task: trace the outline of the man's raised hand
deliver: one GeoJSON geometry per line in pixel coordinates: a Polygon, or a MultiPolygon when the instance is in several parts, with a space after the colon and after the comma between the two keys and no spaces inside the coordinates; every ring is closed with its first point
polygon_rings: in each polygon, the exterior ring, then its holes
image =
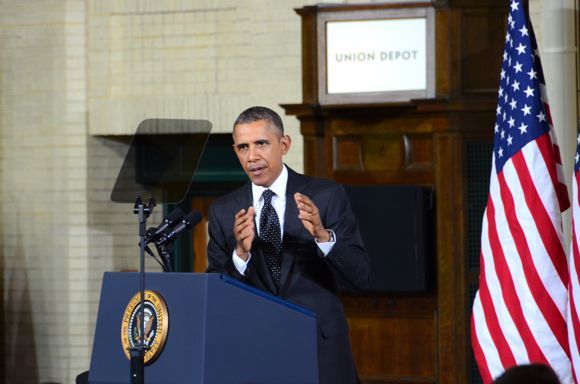
{"type": "Polygon", "coordinates": [[[234,230],[234,234],[236,241],[236,254],[245,261],[247,261],[253,240],[255,235],[254,213],[254,209],[251,205],[247,210],[242,209],[235,215],[234,230]]]}
{"type": "Polygon", "coordinates": [[[327,242],[330,240],[330,236],[328,232],[325,228],[321,220],[318,208],[308,196],[295,192],[294,197],[299,213],[299,218],[302,222],[304,226],[313,237],[319,242],[327,242]]]}

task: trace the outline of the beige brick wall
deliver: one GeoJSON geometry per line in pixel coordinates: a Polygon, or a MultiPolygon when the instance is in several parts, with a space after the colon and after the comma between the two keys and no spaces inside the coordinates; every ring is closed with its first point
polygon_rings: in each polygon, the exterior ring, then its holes
{"type": "MultiPolygon", "coordinates": [[[[262,2],[258,1],[239,1],[147,2],[137,1],[109,2],[89,1],[88,13],[89,27],[89,102],[90,106],[89,129],[91,134],[130,134],[141,120],[151,117],[184,118],[200,118],[212,121],[214,132],[230,132],[232,123],[239,112],[247,107],[259,104],[271,106],[284,116],[278,104],[284,102],[299,102],[301,98],[300,20],[292,8],[303,6],[303,1],[262,2]]],[[[302,169],[301,148],[297,120],[292,117],[284,117],[288,132],[295,138],[294,147],[287,160],[295,168],[302,169]]]]}
{"type": "Polygon", "coordinates": [[[86,346],[90,332],[88,319],[95,314],[85,300],[87,289],[86,285],[88,244],[86,179],[87,170],[86,79],[86,58],[84,1],[26,1],[1,1],[0,7],[0,128],[2,219],[2,246],[4,361],[7,382],[31,383],[65,380],[85,366],[90,353],[86,346]]]}
{"type": "MultiPolygon", "coordinates": [[[[267,1],[213,0],[0,0],[0,236],[4,343],[0,351],[6,376],[0,382],[36,383],[48,381],[70,383],[78,373],[88,368],[102,273],[111,270],[138,268],[137,225],[130,206],[110,202],[109,194],[127,148],[128,137],[142,119],[153,117],[208,119],[214,123],[214,132],[230,132],[234,118],[243,108],[260,103],[280,111],[294,144],[287,162],[298,171],[302,169],[302,142],[295,117],[285,117],[277,104],[301,101],[300,19],[292,9],[313,3],[300,0],[267,1]]],[[[539,17],[541,0],[531,0],[532,18],[539,17]]],[[[160,206],[150,223],[160,222],[160,206]]],[[[147,261],[148,270],[160,270],[153,262],[147,261]]],[[[538,34],[541,23],[533,19],[538,34]]]]}
{"type": "Polygon", "coordinates": [[[542,19],[543,1],[541,0],[529,0],[529,8],[530,16],[534,30],[540,50],[542,50],[542,29],[544,24],[542,19]]]}

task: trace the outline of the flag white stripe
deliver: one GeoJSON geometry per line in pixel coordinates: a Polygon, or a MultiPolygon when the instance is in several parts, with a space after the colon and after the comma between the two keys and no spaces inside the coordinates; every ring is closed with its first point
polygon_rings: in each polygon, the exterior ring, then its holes
{"type": "MultiPolygon", "coordinates": [[[[578,279],[578,273],[574,258],[574,242],[572,241],[570,245],[569,265],[570,273],[570,286],[571,294],[574,298],[574,308],[571,307],[572,303],[569,303],[568,326],[570,349],[572,362],[574,369],[575,382],[580,383],[580,356],[578,352],[578,346],[576,340],[576,332],[580,330],[575,330],[572,318],[572,310],[578,315],[580,314],[580,282],[578,279]]],[[[573,195],[572,202],[573,212],[572,211],[573,218],[572,235],[576,240],[576,244],[580,237],[580,207],[578,201],[578,190],[577,183],[573,175],[572,183],[573,195]]]]}
{"type": "Polygon", "coordinates": [[[579,304],[578,302],[580,293],[580,283],[578,280],[576,268],[575,263],[572,256],[570,259],[570,269],[571,289],[573,292],[574,300],[575,298],[574,308],[570,308],[570,312],[568,315],[568,329],[569,333],[568,337],[569,339],[572,363],[574,367],[574,374],[576,382],[580,382],[580,376],[578,371],[580,368],[580,356],[578,352],[578,346],[576,342],[576,336],[575,338],[576,331],[573,326],[571,311],[575,311],[577,315],[580,311],[579,304]]]}
{"type": "MultiPolygon", "coordinates": [[[[493,202],[495,209],[495,221],[501,249],[504,255],[506,264],[509,266],[509,278],[513,281],[516,296],[520,299],[520,306],[524,320],[528,323],[536,320],[539,314],[542,323],[544,320],[528,287],[520,257],[510,230],[503,203],[500,193],[500,186],[497,176],[494,172],[490,180],[490,196],[493,202]]],[[[516,331],[516,335],[506,335],[510,343],[513,353],[518,356],[518,362],[523,354],[528,355],[524,343],[516,344],[516,338],[520,336],[519,331],[516,331]]],[[[491,248],[481,250],[484,257],[485,263],[489,263],[493,256],[491,248]]],[[[501,317],[500,325],[505,319],[501,317]]],[[[498,288],[502,288],[497,280],[498,288]]],[[[494,375],[502,372],[493,372],[494,375]]],[[[489,281],[488,286],[493,284],[489,281]]]]}
{"type": "Polygon", "coordinates": [[[569,282],[578,283],[578,275],[570,280],[566,266],[561,214],[569,205],[561,157],[552,125],[550,109],[545,85],[538,81],[542,76],[539,58],[532,55],[521,55],[521,50],[536,46],[533,29],[521,2],[511,0],[507,33],[509,38],[505,45],[494,135],[494,153],[492,169],[488,204],[482,226],[481,250],[482,270],[480,291],[476,297],[472,324],[475,355],[486,384],[514,364],[547,363],[555,370],[563,384],[572,383],[572,374],[568,349],[571,342],[567,339],[568,289],[569,282]],[[524,27],[529,25],[529,34],[517,33],[524,27]],[[526,75],[534,72],[539,75],[533,79],[526,75]]]}
{"type": "MultiPolygon", "coordinates": [[[[484,214],[484,219],[482,225],[482,235],[481,248],[485,260],[484,265],[487,285],[498,319],[501,319],[500,326],[515,359],[518,364],[529,362],[529,358],[525,348],[523,348],[524,343],[516,326],[506,305],[497,273],[492,251],[487,234],[489,233],[489,227],[486,214],[484,214]]],[[[499,372],[504,371],[501,366],[499,372]]]]}
{"type": "Polygon", "coordinates": [[[556,188],[552,182],[549,171],[544,158],[541,153],[536,141],[532,141],[527,145],[522,148],[522,153],[526,161],[527,167],[530,171],[530,175],[535,185],[540,187],[535,187],[548,214],[560,242],[560,246],[564,249],[564,245],[563,234],[561,230],[562,226],[562,221],[556,188]]]}
{"type": "MultiPolygon", "coordinates": [[[[511,233],[499,189],[499,184],[495,182],[490,185],[492,199],[496,208],[496,219],[501,245],[510,269],[511,277],[514,283],[517,295],[520,299],[525,320],[532,332],[533,336],[540,348],[548,358],[547,353],[557,353],[560,357],[563,350],[556,351],[560,345],[549,326],[531,292],[528,281],[526,280],[522,262],[511,233]]],[[[517,203],[524,201],[523,193],[511,161],[504,165],[503,172],[515,203],[515,213],[520,224],[533,221],[525,203],[517,203]]],[[[541,241],[537,238],[538,234],[535,225],[525,225],[524,234],[532,255],[541,241]],[[531,231],[536,236],[531,236],[531,231]]]]}
{"type": "MultiPolygon", "coordinates": [[[[555,165],[556,163],[557,178],[558,182],[564,185],[566,185],[566,179],[564,169],[562,164],[561,159],[557,159],[555,165]]],[[[552,144],[555,147],[559,150],[559,149],[556,136],[555,131],[552,125],[550,123],[550,131],[549,131],[552,144]]]]}
{"type": "MultiPolygon", "coordinates": [[[[537,271],[545,288],[560,311],[561,315],[565,318],[567,301],[567,287],[560,277],[544,244],[541,240],[539,229],[535,224],[532,212],[528,209],[517,209],[523,207],[524,203],[515,205],[519,223],[525,224],[526,238],[532,240],[527,242],[537,271]]],[[[557,231],[562,226],[557,197],[547,170],[545,162],[538,149],[535,141],[522,149],[528,169],[535,169],[530,174],[535,185],[544,185],[544,188],[536,188],[544,207],[549,215],[563,251],[563,240],[561,231],[557,231]],[[531,149],[532,144],[536,149],[531,149]]],[[[525,202],[524,193],[519,183],[510,183],[515,201],[525,202]]],[[[504,168],[504,173],[514,171],[513,167],[504,168]]],[[[517,175],[510,175],[510,177],[517,177],[517,175]]]]}
{"type": "Polygon", "coordinates": [[[485,357],[488,367],[493,378],[496,377],[504,371],[503,364],[502,364],[496,347],[492,339],[488,328],[479,296],[479,291],[473,305],[473,317],[476,325],[475,330],[482,351],[485,357]]]}

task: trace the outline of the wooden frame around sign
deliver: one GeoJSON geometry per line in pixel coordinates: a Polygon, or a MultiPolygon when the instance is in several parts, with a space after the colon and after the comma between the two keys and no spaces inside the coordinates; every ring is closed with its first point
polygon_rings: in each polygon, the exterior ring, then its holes
{"type": "Polygon", "coordinates": [[[341,12],[322,12],[318,14],[317,26],[318,74],[318,83],[319,101],[321,105],[340,104],[368,104],[390,102],[404,102],[413,99],[426,99],[435,97],[435,10],[429,7],[419,8],[409,8],[388,9],[380,10],[356,10],[341,12]],[[328,94],[327,87],[326,34],[326,22],[401,19],[406,18],[426,18],[426,49],[427,59],[426,90],[369,92],[343,93],[328,94]]]}

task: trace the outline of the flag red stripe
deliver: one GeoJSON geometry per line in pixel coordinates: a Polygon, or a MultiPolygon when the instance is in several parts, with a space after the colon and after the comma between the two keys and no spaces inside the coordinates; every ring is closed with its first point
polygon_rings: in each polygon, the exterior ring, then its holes
{"type": "MultiPolygon", "coordinates": [[[[511,157],[520,181],[526,202],[530,212],[533,212],[533,216],[540,236],[548,254],[564,286],[568,286],[568,273],[565,254],[556,229],[540,197],[537,189],[533,181],[522,153],[521,152],[511,157]]],[[[551,147],[551,143],[544,140],[549,138],[549,134],[544,134],[542,139],[538,138],[537,142],[555,187],[558,183],[554,168],[549,166],[553,161],[546,152],[551,152],[545,149],[551,147]]]]}
{"type": "Polygon", "coordinates": [[[475,327],[475,321],[472,316],[471,323],[471,331],[472,345],[474,356],[478,364],[479,369],[482,380],[484,384],[488,384],[492,383],[493,379],[490,371],[484,354],[478,339],[475,327]]]}
{"type": "MultiPolygon", "coordinates": [[[[577,190],[580,189],[580,174],[579,172],[575,172],[575,174],[572,182],[577,184],[576,185],[577,190]]],[[[579,206],[580,206],[580,191],[576,193],[576,196],[573,196],[573,199],[576,198],[575,203],[576,204],[579,206]]],[[[572,228],[572,229],[575,234],[574,228],[572,228]]],[[[573,214],[574,216],[574,211],[573,214]]]]}
{"type": "Polygon", "coordinates": [[[569,200],[567,187],[566,185],[562,183],[557,183],[559,184],[556,184],[557,193],[560,210],[562,212],[569,208],[570,206],[570,202],[569,200]]]}
{"type": "MultiPolygon", "coordinates": [[[[553,124],[550,107],[548,103],[543,103],[546,113],[546,120],[548,123],[550,127],[550,129],[553,129],[553,124]]],[[[552,145],[554,150],[555,158],[556,163],[561,165],[562,163],[559,147],[558,145],[554,143],[550,140],[550,145],[552,145]]]]}
{"type": "MultiPolygon", "coordinates": [[[[576,351],[571,351],[571,354],[577,353],[576,354],[580,353],[578,349],[580,345],[580,321],[578,317],[578,313],[576,311],[574,292],[571,286],[569,292],[570,307],[570,311],[572,322],[574,332],[573,333],[574,337],[576,341],[576,351]]],[[[578,245],[576,235],[574,231],[572,238],[572,246],[574,262],[576,268],[575,272],[577,276],[577,269],[580,262],[580,255],[578,251],[578,245]]],[[[572,228],[574,228],[574,224],[572,224],[572,228]]],[[[573,281],[572,278],[571,276],[571,281],[573,281]]]]}
{"type": "Polygon", "coordinates": [[[580,358],[580,321],[576,305],[577,297],[576,293],[580,287],[578,287],[578,283],[580,260],[580,253],[578,241],[578,233],[576,227],[577,220],[580,219],[578,215],[580,212],[579,190],[580,178],[580,172],[576,171],[572,179],[573,189],[573,202],[572,223],[571,227],[572,233],[569,267],[570,266],[569,300],[568,307],[568,327],[570,346],[572,376],[578,383],[580,378],[575,375],[579,367],[577,365],[580,358]]]}
{"type": "MultiPolygon", "coordinates": [[[[558,175],[557,171],[554,179],[554,171],[549,166],[550,176],[554,185],[556,186],[558,201],[560,207],[560,211],[563,212],[570,207],[570,203],[569,199],[568,190],[564,180],[560,178],[562,174],[558,175]]],[[[552,153],[555,161],[557,165],[562,166],[561,154],[558,146],[556,142],[552,142],[551,138],[546,137],[543,141],[547,143],[541,142],[538,143],[545,159],[551,158],[553,157],[546,157],[544,154],[552,153]],[[550,146],[552,150],[550,153],[550,146]]],[[[546,118],[552,131],[553,123],[550,107],[548,103],[543,103],[546,113],[546,118]]],[[[546,164],[552,164],[547,162],[546,162],[546,164]]]]}
{"type": "MultiPolygon", "coordinates": [[[[580,310],[573,314],[566,313],[572,299],[580,304],[580,292],[576,273],[570,278],[563,241],[561,214],[570,204],[562,162],[562,154],[558,146],[545,85],[539,81],[543,76],[532,27],[521,1],[511,1],[503,60],[495,125],[490,190],[481,238],[481,257],[487,268],[480,278],[480,289],[475,299],[471,328],[480,332],[471,337],[479,337],[473,348],[479,357],[477,362],[487,382],[503,373],[508,366],[503,366],[512,356],[518,364],[542,363],[552,367],[564,384],[573,384],[569,345],[574,345],[573,361],[580,365],[580,310]],[[523,92],[517,86],[528,82],[527,74],[532,76],[527,90],[523,92]],[[568,298],[573,284],[576,294],[568,298]],[[521,55],[523,50],[533,54],[521,55]],[[578,329],[578,338],[573,334],[578,329]]],[[[574,262],[579,255],[574,255],[569,259],[574,262]]],[[[574,210],[580,209],[574,200],[574,210]]],[[[580,243],[580,229],[576,241],[580,243]]]]}
{"type": "Polygon", "coordinates": [[[545,109],[546,113],[546,119],[550,126],[553,126],[553,122],[552,118],[551,111],[549,104],[544,102],[543,105],[545,109]]]}
{"type": "Polygon", "coordinates": [[[501,361],[504,368],[507,368],[516,365],[516,361],[514,356],[502,330],[498,319],[496,310],[491,297],[488,286],[486,282],[485,266],[483,257],[480,257],[480,281],[479,296],[480,294],[482,308],[491,337],[497,349],[501,361]]]}
{"type": "Polygon", "coordinates": [[[492,250],[499,282],[504,300],[514,323],[518,329],[526,350],[529,357],[530,361],[548,363],[546,358],[536,341],[530,329],[522,309],[520,298],[517,294],[511,275],[510,270],[505,257],[497,231],[495,220],[495,208],[493,203],[490,198],[486,209],[489,229],[488,233],[490,244],[492,250]]]}
{"type": "Polygon", "coordinates": [[[562,163],[554,157],[560,157],[555,155],[554,148],[557,148],[557,153],[559,154],[558,146],[553,144],[549,132],[535,139],[541,154],[544,159],[548,172],[553,184],[556,188],[558,200],[560,208],[560,213],[570,207],[570,204],[568,196],[568,191],[566,185],[559,180],[555,162],[556,161],[560,164],[562,163]]]}
{"type": "MultiPolygon", "coordinates": [[[[564,350],[568,352],[568,344],[565,319],[562,315],[543,284],[542,280],[538,274],[529,249],[523,229],[515,214],[516,210],[512,195],[508,188],[503,172],[499,172],[498,177],[500,184],[500,191],[505,209],[505,213],[508,218],[508,222],[513,239],[522,263],[524,274],[530,291],[552,332],[564,350]]],[[[536,221],[540,211],[546,211],[532,182],[532,186],[524,187],[523,189],[526,201],[533,212],[536,221]],[[539,203],[533,204],[534,200],[539,203]]],[[[531,180],[521,152],[511,156],[518,173],[520,180],[527,178],[531,180]]],[[[540,233],[544,230],[539,225],[538,230],[540,233]]]]}
{"type": "Polygon", "coordinates": [[[555,162],[560,165],[562,164],[560,150],[559,151],[559,146],[556,144],[549,143],[551,144],[554,156],[555,162]]]}

